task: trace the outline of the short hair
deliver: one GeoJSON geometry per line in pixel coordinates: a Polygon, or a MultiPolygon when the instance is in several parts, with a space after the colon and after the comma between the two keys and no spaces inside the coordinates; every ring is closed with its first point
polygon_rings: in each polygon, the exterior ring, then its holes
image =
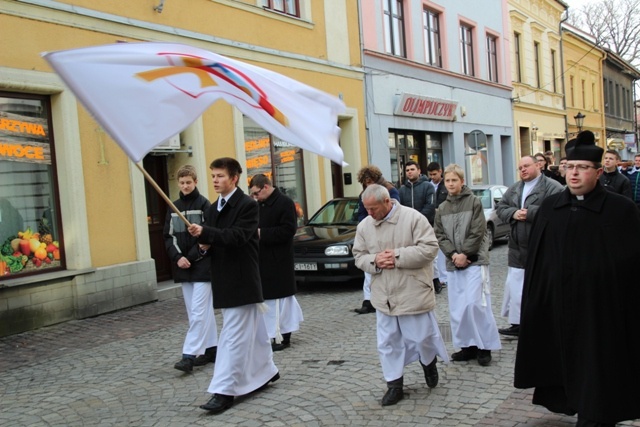
{"type": "Polygon", "coordinates": [[[525,155],[520,158],[522,159],[527,158],[531,159],[535,164],[536,162],[537,164],[538,160],[535,156],[531,155],[525,155]]]}
{"type": "Polygon", "coordinates": [[[272,186],[272,182],[271,181],[266,175],[262,174],[255,174],[251,179],[249,184],[249,188],[255,187],[254,186],[262,189],[266,185],[272,186]]]}
{"type": "Polygon", "coordinates": [[[640,153],[639,153],[635,155],[634,158],[640,157],[640,153]]]}
{"type": "Polygon", "coordinates": [[[544,153],[538,152],[540,153],[537,153],[533,156],[537,159],[535,160],[538,161],[538,157],[540,157],[544,158],[545,162],[548,163],[550,162],[548,160],[544,153]]]}
{"type": "Polygon", "coordinates": [[[231,178],[238,176],[239,177],[242,173],[242,169],[240,163],[235,159],[228,157],[219,158],[214,160],[210,165],[210,169],[225,169],[231,178]]]}
{"type": "Polygon", "coordinates": [[[449,164],[445,169],[443,175],[445,176],[449,173],[454,173],[462,180],[464,180],[464,172],[462,168],[459,165],[455,164],[449,164]]]}
{"type": "Polygon", "coordinates": [[[614,150],[610,149],[608,150],[606,150],[604,154],[611,154],[615,156],[618,161],[620,160],[620,156],[618,152],[614,150]]]}
{"type": "Polygon", "coordinates": [[[432,162],[428,164],[426,169],[427,169],[428,172],[437,171],[442,169],[439,163],[435,162],[432,162]]]}
{"type": "Polygon", "coordinates": [[[416,161],[410,160],[405,163],[405,170],[407,166],[411,166],[415,165],[418,170],[422,170],[421,169],[419,165],[416,161]]]}
{"type": "Polygon", "coordinates": [[[544,152],[544,155],[547,157],[554,157],[554,152],[550,150],[548,150],[544,152]]]}
{"type": "Polygon", "coordinates": [[[378,184],[372,184],[367,187],[363,192],[361,198],[364,202],[365,199],[374,198],[375,201],[379,202],[383,202],[388,199],[390,199],[390,194],[386,187],[378,184]]]}
{"type": "Polygon", "coordinates": [[[191,165],[185,165],[181,167],[180,167],[177,173],[177,178],[179,179],[183,177],[192,177],[195,182],[197,179],[197,172],[195,167],[191,165]]]}
{"type": "Polygon", "coordinates": [[[561,161],[565,160],[566,162],[567,158],[566,156],[563,157],[561,157],[560,160],[561,161]]]}
{"type": "Polygon", "coordinates": [[[367,179],[367,178],[371,179],[374,183],[379,181],[382,176],[382,172],[377,166],[373,165],[369,165],[364,167],[363,167],[358,171],[357,178],[358,182],[363,185],[367,179]]]}

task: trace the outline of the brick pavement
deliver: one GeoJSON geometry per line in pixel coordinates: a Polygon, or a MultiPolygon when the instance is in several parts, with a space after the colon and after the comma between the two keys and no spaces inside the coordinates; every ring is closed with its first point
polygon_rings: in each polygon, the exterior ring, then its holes
{"type": "MultiPolygon", "coordinates": [[[[513,389],[512,378],[515,340],[503,340],[503,350],[495,352],[491,367],[481,367],[474,362],[439,364],[440,385],[432,391],[426,387],[419,363],[411,364],[405,371],[406,398],[396,406],[381,408],[379,401],[385,390],[375,346],[375,315],[357,315],[351,311],[361,303],[361,287],[352,284],[347,286],[329,285],[304,286],[298,296],[305,318],[301,331],[293,334],[292,347],[273,356],[283,378],[263,391],[237,399],[237,404],[223,414],[212,416],[197,408],[210,397],[206,392],[212,374],[212,365],[195,369],[193,374],[183,374],[172,367],[179,357],[186,326],[186,315],[181,298],[153,303],[93,318],[70,322],[0,339],[0,425],[7,427],[38,426],[339,426],[425,426],[477,426],[557,427],[574,425],[575,417],[558,416],[531,404],[531,392],[513,389]]],[[[506,245],[499,245],[492,252],[493,309],[499,312],[506,267],[506,245]]],[[[444,336],[448,335],[448,309],[444,291],[438,298],[437,314],[444,336]]],[[[499,325],[505,325],[504,319],[497,317],[499,325]]],[[[640,422],[622,424],[640,426],[640,422]]],[[[447,350],[454,351],[449,341],[447,350]]]]}

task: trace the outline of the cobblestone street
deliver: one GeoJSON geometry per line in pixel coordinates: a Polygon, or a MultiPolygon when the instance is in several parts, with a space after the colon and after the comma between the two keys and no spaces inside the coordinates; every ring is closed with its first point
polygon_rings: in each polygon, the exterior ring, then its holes
{"type": "MultiPolygon", "coordinates": [[[[219,415],[210,415],[197,407],[209,400],[207,389],[214,365],[196,368],[192,374],[183,374],[172,367],[179,358],[187,322],[182,298],[174,298],[89,319],[70,322],[0,339],[0,425],[5,427],[46,426],[335,426],[343,425],[371,426],[573,426],[576,418],[556,415],[532,405],[530,391],[517,390],[512,387],[515,340],[503,339],[503,350],[494,353],[490,367],[481,367],[475,361],[439,364],[440,382],[436,389],[427,389],[419,363],[408,366],[405,372],[405,399],[395,406],[382,408],[379,402],[386,389],[376,352],[374,315],[357,315],[352,310],[361,304],[362,292],[358,283],[346,286],[317,284],[301,286],[298,298],[306,318],[301,330],[293,335],[291,348],[273,354],[282,378],[264,390],[238,399],[232,408],[219,415]]],[[[500,328],[507,322],[498,316],[506,268],[506,245],[502,242],[492,252],[493,309],[500,328]]],[[[455,349],[451,346],[446,290],[438,298],[437,316],[450,353],[455,349]]],[[[640,426],[640,422],[623,424],[640,426]]]]}

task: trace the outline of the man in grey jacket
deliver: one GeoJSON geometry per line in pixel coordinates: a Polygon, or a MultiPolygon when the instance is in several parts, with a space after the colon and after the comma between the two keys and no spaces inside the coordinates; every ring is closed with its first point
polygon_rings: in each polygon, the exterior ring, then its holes
{"type": "Polygon", "coordinates": [[[520,313],[525,267],[528,249],[529,234],[537,211],[543,200],[550,195],[560,192],[564,188],[558,182],[545,176],[538,167],[535,156],[525,156],[521,158],[518,168],[521,180],[510,186],[496,208],[497,214],[502,221],[511,225],[511,229],[509,241],[508,268],[501,315],[508,318],[511,327],[498,330],[500,334],[508,336],[519,337],[520,313]]]}

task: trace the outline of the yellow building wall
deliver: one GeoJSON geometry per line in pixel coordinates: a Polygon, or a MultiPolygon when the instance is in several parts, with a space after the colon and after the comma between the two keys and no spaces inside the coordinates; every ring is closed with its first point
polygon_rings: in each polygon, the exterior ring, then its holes
{"type": "Polygon", "coordinates": [[[605,53],[587,41],[568,31],[563,31],[564,65],[565,73],[564,77],[566,92],[566,101],[569,135],[571,139],[578,131],[574,118],[580,111],[585,117],[582,130],[591,130],[596,136],[596,143],[606,149],[606,139],[602,81],[603,77],[602,63],[605,53]],[[582,82],[584,82],[584,93],[582,87],[582,82]]]}
{"type": "Polygon", "coordinates": [[[511,55],[512,67],[514,134],[516,138],[516,158],[545,150],[545,143],[551,145],[550,149],[556,151],[556,157],[560,157],[565,138],[566,122],[561,75],[561,40],[559,32],[560,21],[564,7],[556,0],[508,0],[509,17],[512,37],[511,55]],[[520,34],[520,80],[517,74],[518,70],[514,33],[520,34]],[[551,50],[556,53],[555,72],[551,60],[551,50]],[[538,61],[536,64],[535,43],[539,45],[538,61]]]}
{"type": "MultiPolygon", "coordinates": [[[[316,1],[308,2],[312,21],[294,20],[240,2],[225,0],[189,2],[189,8],[180,2],[167,0],[162,14],[152,10],[157,1],[133,2],[123,0],[106,2],[76,1],[66,3],[123,17],[122,23],[84,17],[75,17],[66,11],[27,7],[22,17],[2,13],[2,7],[15,8],[21,5],[0,0],[0,27],[3,33],[3,45],[14,47],[0,50],[0,66],[52,72],[47,63],[39,56],[41,52],[113,43],[119,40],[168,40],[195,45],[231,56],[234,52],[242,60],[273,70],[335,95],[341,94],[348,107],[357,111],[359,163],[365,164],[367,155],[364,137],[364,99],[362,77],[357,71],[346,69],[333,69],[325,64],[317,65],[307,58],[325,59],[327,55],[323,2],[316,1]],[[274,54],[254,54],[248,50],[170,35],[137,26],[127,27],[124,10],[128,19],[145,21],[154,24],[167,25],[217,37],[274,49],[274,54]],[[278,57],[277,50],[299,55],[299,59],[278,57]],[[246,60],[253,55],[268,62],[246,60]],[[25,28],[29,29],[29,37],[25,37],[25,28]]],[[[78,109],[83,168],[86,204],[89,236],[75,236],[84,239],[91,253],[92,267],[101,267],[136,261],[139,251],[134,240],[126,237],[134,235],[134,215],[129,158],[99,127],[79,103],[78,109]]],[[[219,100],[202,117],[207,167],[214,158],[224,156],[237,157],[232,107],[219,100]]],[[[359,66],[359,44],[357,7],[348,7],[349,36],[347,41],[350,61],[359,66]]],[[[319,190],[323,195],[327,193],[326,183],[331,180],[325,175],[324,160],[318,156],[319,182],[306,182],[307,192],[319,190]]],[[[201,171],[200,181],[210,178],[207,171],[201,171]]],[[[217,197],[211,188],[208,195],[212,200],[217,197]]]]}
{"type": "MultiPolygon", "coordinates": [[[[78,102],[79,126],[84,177],[77,177],[84,180],[89,236],[76,236],[86,241],[86,245],[90,249],[92,266],[99,267],[136,260],[136,248],[134,240],[119,239],[115,236],[134,236],[131,189],[128,158],[121,149],[99,126],[78,102]]],[[[0,64],[16,68],[46,71],[52,71],[45,60],[40,56],[40,52],[67,49],[71,46],[76,47],[81,39],[84,46],[111,43],[114,39],[108,35],[84,30],[69,31],[67,27],[0,15],[0,28],[3,28],[5,43],[12,46],[21,46],[21,49],[3,49],[0,53],[0,64]],[[34,34],[42,34],[37,44],[25,46],[23,29],[28,27],[34,34]]],[[[55,139],[55,144],[64,144],[64,141],[55,139]]]]}

